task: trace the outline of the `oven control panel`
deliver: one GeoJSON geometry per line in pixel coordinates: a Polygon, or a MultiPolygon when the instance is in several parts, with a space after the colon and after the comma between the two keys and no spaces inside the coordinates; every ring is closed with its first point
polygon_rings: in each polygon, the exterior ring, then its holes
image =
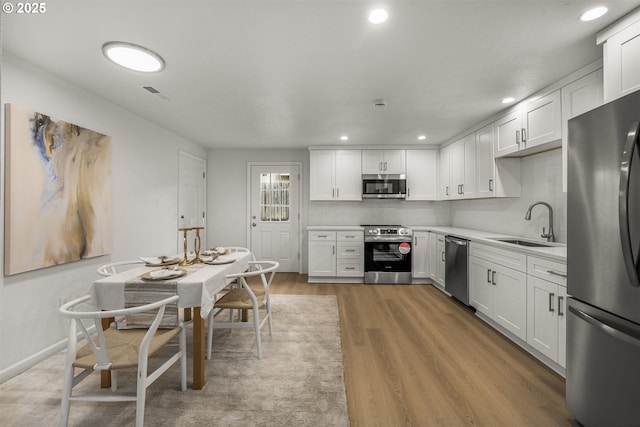
{"type": "Polygon", "coordinates": [[[399,226],[379,226],[375,227],[369,226],[365,226],[365,235],[370,236],[382,236],[386,237],[401,236],[403,237],[412,236],[412,230],[408,228],[399,226]]]}

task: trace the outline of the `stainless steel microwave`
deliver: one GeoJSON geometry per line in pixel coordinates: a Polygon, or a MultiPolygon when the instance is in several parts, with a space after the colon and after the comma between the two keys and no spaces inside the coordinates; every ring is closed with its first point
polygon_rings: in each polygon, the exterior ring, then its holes
{"type": "Polygon", "coordinates": [[[363,199],[371,198],[380,199],[386,198],[393,199],[406,199],[406,174],[364,174],[362,177],[362,195],[363,199]]]}

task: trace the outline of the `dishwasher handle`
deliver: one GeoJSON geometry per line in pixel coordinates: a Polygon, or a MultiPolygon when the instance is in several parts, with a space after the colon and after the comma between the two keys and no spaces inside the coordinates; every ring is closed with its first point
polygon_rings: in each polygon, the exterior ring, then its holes
{"type": "Polygon", "coordinates": [[[451,237],[452,236],[446,236],[445,239],[446,243],[453,243],[460,246],[467,246],[468,241],[451,237]]]}

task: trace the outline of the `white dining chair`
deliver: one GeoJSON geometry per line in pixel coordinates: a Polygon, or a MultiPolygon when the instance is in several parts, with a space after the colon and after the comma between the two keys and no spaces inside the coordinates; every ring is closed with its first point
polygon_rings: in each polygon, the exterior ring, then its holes
{"type": "Polygon", "coordinates": [[[90,294],[65,304],[58,309],[62,315],[70,319],[68,339],[61,404],[61,413],[60,426],[66,426],[69,422],[70,401],[112,402],[117,401],[136,401],[136,427],[143,427],[144,417],[146,390],[157,378],[179,361],[181,374],[181,390],[186,391],[186,338],[184,324],[180,323],[177,327],[169,329],[158,329],[167,305],[177,302],[179,297],[175,295],[149,304],[123,309],[102,311],[89,305],[90,294]],[[73,395],[73,388],[92,373],[98,371],[114,371],[132,368],[137,368],[136,395],[115,393],[117,386],[113,384],[111,393],[90,393],[79,395],[73,395]],[[137,314],[151,311],[156,315],[149,329],[127,329],[123,330],[111,327],[103,331],[101,319],[137,314]],[[148,359],[177,337],[179,342],[178,350],[170,355],[163,363],[152,372],[148,372],[148,359]],[[86,342],[82,347],[78,348],[78,328],[86,342]],[[83,369],[79,374],[75,374],[75,368],[83,369]]]}
{"type": "Polygon", "coordinates": [[[110,276],[117,273],[128,269],[145,263],[141,260],[131,260],[129,261],[121,261],[108,263],[101,266],[97,269],[97,274],[104,277],[110,276]]]}
{"type": "Polygon", "coordinates": [[[271,306],[269,296],[270,287],[276,272],[279,267],[279,263],[275,261],[249,261],[249,270],[239,273],[226,275],[226,280],[237,280],[239,286],[230,290],[214,303],[214,307],[209,314],[207,332],[207,359],[211,359],[213,335],[213,329],[254,328],[255,332],[258,358],[262,358],[261,341],[261,329],[265,322],[268,322],[269,334],[272,335],[272,325],[271,306]],[[232,317],[226,322],[216,322],[215,317],[223,310],[251,310],[253,314],[253,322],[245,322],[240,319],[234,322],[232,317]],[[246,280],[253,277],[260,277],[260,285],[250,286],[246,280]],[[260,316],[260,309],[264,309],[265,313],[261,320],[260,316]]]}

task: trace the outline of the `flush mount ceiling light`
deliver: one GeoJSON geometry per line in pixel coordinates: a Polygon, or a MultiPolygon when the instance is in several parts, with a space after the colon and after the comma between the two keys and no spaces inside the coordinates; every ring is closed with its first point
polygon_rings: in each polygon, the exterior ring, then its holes
{"type": "Polygon", "coordinates": [[[511,97],[506,97],[501,100],[502,105],[503,104],[507,104],[511,103],[515,101],[515,98],[511,97]]]}
{"type": "Polygon", "coordinates": [[[579,18],[580,20],[585,22],[594,20],[602,16],[607,13],[608,9],[608,8],[603,6],[599,6],[591,9],[583,13],[579,18]]]}
{"type": "Polygon", "coordinates": [[[387,20],[388,16],[387,12],[383,9],[376,9],[371,12],[370,13],[368,17],[369,21],[374,24],[379,24],[384,22],[387,20]]]}
{"type": "Polygon", "coordinates": [[[350,138],[348,136],[344,135],[340,137],[340,140],[342,141],[346,141],[350,138]]]}
{"type": "Polygon", "coordinates": [[[131,43],[123,42],[108,42],[103,45],[102,49],[105,57],[114,63],[128,69],[143,72],[158,72],[164,69],[165,65],[164,60],[156,53],[146,48],[131,43]]]}
{"type": "Polygon", "coordinates": [[[426,140],[426,135],[419,135],[418,138],[418,140],[426,140]]]}

